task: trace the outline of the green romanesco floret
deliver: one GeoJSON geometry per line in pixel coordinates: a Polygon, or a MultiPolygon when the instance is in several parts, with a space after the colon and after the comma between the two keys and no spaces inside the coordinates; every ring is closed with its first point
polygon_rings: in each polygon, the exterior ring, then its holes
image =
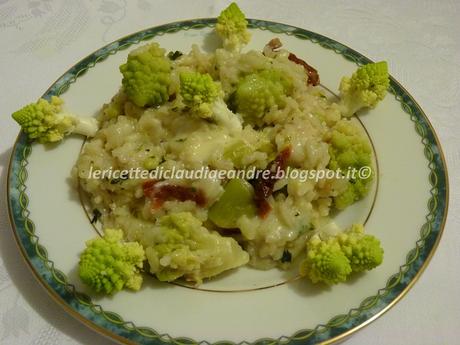
{"type": "Polygon", "coordinates": [[[192,113],[196,114],[200,117],[209,119],[214,121],[231,132],[236,133],[242,131],[242,126],[241,119],[229,109],[223,99],[223,94],[219,86],[212,78],[209,74],[203,74],[196,72],[182,72],[180,75],[180,91],[184,104],[191,109],[192,113]]]}
{"type": "Polygon", "coordinates": [[[329,285],[345,282],[347,278],[352,271],[349,261],[342,250],[336,239],[332,238],[324,241],[318,235],[314,235],[307,243],[307,257],[301,264],[300,271],[301,275],[307,276],[314,283],[323,282],[329,285]]]}
{"type": "Polygon", "coordinates": [[[145,255],[143,247],[138,242],[123,242],[123,231],[119,229],[105,229],[104,236],[87,241],[86,248],[80,256],[79,269],[79,275],[82,281],[95,291],[108,294],[112,294],[119,291],[125,287],[134,290],[139,290],[142,284],[142,276],[140,272],[143,266],[145,255]]]}
{"type": "Polygon", "coordinates": [[[370,144],[359,128],[350,121],[346,119],[342,119],[332,128],[329,146],[329,150],[330,160],[328,165],[328,169],[336,171],[339,169],[346,175],[350,168],[354,170],[356,176],[350,176],[345,191],[334,198],[334,204],[337,209],[343,209],[364,197],[368,192],[373,178],[373,174],[366,178],[358,173],[360,169],[372,166],[371,158],[372,152],[370,144]]]}
{"type": "Polygon", "coordinates": [[[222,39],[224,48],[231,51],[238,51],[250,41],[251,36],[247,28],[248,23],[243,12],[240,9],[236,3],[231,3],[227,8],[222,11],[217,19],[216,31],[221,38],[222,39]]]}
{"type": "Polygon", "coordinates": [[[104,104],[99,114],[99,120],[102,122],[106,121],[106,120],[115,118],[119,116],[125,115],[125,107],[128,99],[126,95],[121,89],[117,94],[113,96],[109,103],[104,104]]]}
{"type": "Polygon", "coordinates": [[[206,118],[211,117],[213,113],[212,107],[212,103],[216,100],[219,95],[219,85],[213,81],[212,77],[208,74],[203,74],[196,72],[182,72],[180,75],[180,93],[183,99],[184,103],[188,106],[201,117],[206,118]]]}
{"type": "Polygon", "coordinates": [[[244,265],[248,262],[249,256],[233,238],[222,236],[216,232],[209,230],[201,224],[203,223],[188,212],[182,212],[163,216],[159,221],[152,234],[154,239],[155,245],[146,248],[146,253],[150,267],[151,273],[155,274],[160,281],[172,281],[180,278],[200,284],[203,279],[214,276],[224,271],[244,265]]]}
{"type": "Polygon", "coordinates": [[[339,105],[343,116],[348,117],[352,116],[356,112],[364,108],[374,108],[379,101],[383,100],[387,92],[389,85],[389,80],[388,67],[386,61],[366,64],[360,67],[353,73],[351,77],[343,77],[340,84],[340,100],[339,105]]]}
{"type": "Polygon", "coordinates": [[[36,140],[41,143],[47,143],[60,141],[67,135],[73,133],[91,137],[95,135],[99,127],[98,122],[95,118],[87,117],[80,117],[70,113],[63,113],[62,108],[63,100],[56,96],[52,96],[50,101],[43,99],[39,99],[36,103],[32,103],[13,113],[12,117],[21,127],[21,128],[31,140],[36,140]]]}
{"type": "Polygon", "coordinates": [[[264,70],[259,72],[253,73],[246,76],[239,82],[234,97],[234,105],[237,111],[243,115],[248,120],[256,121],[264,116],[265,113],[273,106],[283,107],[285,103],[285,97],[291,94],[293,87],[292,81],[278,70],[264,70]]]}
{"type": "Polygon", "coordinates": [[[358,224],[354,224],[347,230],[336,237],[343,251],[349,260],[353,272],[360,272],[373,269],[381,264],[383,260],[383,250],[378,239],[374,236],[368,234],[364,234],[364,229],[362,225],[358,224]]]}
{"type": "Polygon", "coordinates": [[[169,97],[169,88],[171,81],[171,62],[165,55],[165,50],[161,48],[157,43],[151,43],[140,47],[130,52],[126,63],[120,66],[120,70],[123,75],[122,83],[124,90],[131,101],[136,105],[140,107],[161,105],[167,101],[169,97]]]}
{"type": "MultiPolygon", "coordinates": [[[[251,143],[247,140],[243,136],[230,141],[224,148],[223,154],[223,158],[231,161],[234,167],[239,169],[246,168],[253,164],[253,162],[247,162],[247,158],[254,154],[256,152],[265,153],[267,156],[269,161],[273,160],[276,156],[277,152],[276,148],[269,138],[267,132],[257,131],[259,132],[254,131],[251,135],[256,139],[255,141],[251,140],[251,143]]],[[[265,167],[265,162],[264,164],[261,168],[265,167]]]]}
{"type": "Polygon", "coordinates": [[[247,166],[243,162],[244,158],[254,153],[256,148],[249,144],[243,139],[238,138],[230,145],[224,149],[223,158],[230,160],[233,164],[235,168],[244,168],[247,166]]]}
{"type": "Polygon", "coordinates": [[[372,235],[364,234],[363,226],[359,224],[354,224],[348,229],[336,235],[316,234],[311,237],[307,242],[307,254],[306,259],[300,264],[300,271],[301,275],[306,276],[314,283],[322,282],[331,285],[346,281],[351,273],[357,273],[373,269],[382,263],[383,259],[383,250],[378,239],[372,235]]]}

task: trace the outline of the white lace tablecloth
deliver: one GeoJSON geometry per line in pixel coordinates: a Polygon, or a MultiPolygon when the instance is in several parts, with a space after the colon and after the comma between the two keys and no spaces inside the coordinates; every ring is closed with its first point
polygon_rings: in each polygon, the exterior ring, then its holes
{"type": "MultiPolygon", "coordinates": [[[[389,61],[392,75],[404,85],[426,111],[441,140],[449,167],[451,194],[449,217],[443,238],[436,254],[417,284],[391,311],[347,340],[345,344],[420,344],[460,344],[460,215],[460,111],[460,2],[456,0],[318,1],[242,0],[238,2],[248,17],[272,20],[297,26],[323,34],[347,45],[373,59],[385,59],[389,61]]],[[[23,261],[14,242],[8,220],[5,192],[8,160],[18,128],[10,119],[10,114],[26,103],[38,98],[56,79],[74,63],[110,41],[145,28],[177,20],[216,16],[230,1],[126,0],[0,0],[0,170],[2,194],[0,201],[0,344],[99,344],[113,343],[81,325],[52,301],[34,279],[23,261]]]]}

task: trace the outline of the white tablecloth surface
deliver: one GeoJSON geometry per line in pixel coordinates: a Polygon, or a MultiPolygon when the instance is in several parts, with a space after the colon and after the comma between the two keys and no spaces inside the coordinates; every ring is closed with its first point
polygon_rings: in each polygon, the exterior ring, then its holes
{"type": "MultiPolygon", "coordinates": [[[[420,344],[460,344],[460,215],[460,191],[458,187],[460,175],[460,2],[455,0],[320,1],[240,0],[240,5],[248,17],[277,21],[308,29],[323,34],[347,45],[373,59],[385,59],[389,61],[392,75],[404,85],[426,111],[440,138],[449,167],[451,193],[449,217],[443,238],[435,256],[423,275],[407,296],[386,314],[347,340],[345,344],[420,344]]],[[[226,0],[197,0],[193,1],[163,0],[152,1],[146,0],[0,0],[0,173],[1,179],[0,220],[0,344],[56,344],[60,345],[87,344],[112,344],[112,342],[81,325],[52,301],[34,279],[23,261],[14,242],[8,219],[5,193],[7,169],[11,149],[19,127],[9,118],[12,112],[26,103],[38,98],[61,74],[77,61],[109,42],[126,35],[156,25],[190,18],[215,16],[230,2],[226,0]]]]}

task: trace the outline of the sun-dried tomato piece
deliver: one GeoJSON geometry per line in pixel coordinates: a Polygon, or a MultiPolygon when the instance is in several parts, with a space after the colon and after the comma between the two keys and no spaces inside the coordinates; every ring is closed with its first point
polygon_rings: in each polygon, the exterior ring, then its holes
{"type": "Polygon", "coordinates": [[[159,186],[155,185],[160,181],[155,180],[146,181],[143,185],[144,196],[148,198],[152,201],[152,207],[157,208],[161,207],[165,201],[171,200],[186,201],[190,200],[195,202],[198,206],[202,207],[206,205],[206,198],[202,190],[193,187],[167,184],[159,186]]]}
{"type": "Polygon", "coordinates": [[[295,63],[303,66],[307,74],[308,79],[307,84],[315,86],[319,84],[320,82],[319,75],[316,69],[311,66],[303,60],[299,58],[294,54],[292,53],[291,52],[287,58],[295,63]]]}
{"type": "Polygon", "coordinates": [[[265,218],[271,210],[271,206],[269,204],[267,200],[269,196],[273,194],[273,189],[275,184],[277,180],[277,174],[278,170],[285,170],[287,167],[287,162],[291,154],[292,148],[289,146],[281,151],[273,161],[269,163],[265,170],[270,172],[264,178],[263,173],[256,179],[252,181],[254,187],[255,195],[254,199],[256,203],[258,210],[258,214],[261,218],[265,218]]]}

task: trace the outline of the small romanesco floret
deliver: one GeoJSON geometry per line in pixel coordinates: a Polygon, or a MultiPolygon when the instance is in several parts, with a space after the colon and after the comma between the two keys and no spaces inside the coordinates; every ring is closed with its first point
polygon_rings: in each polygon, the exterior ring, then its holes
{"type": "Polygon", "coordinates": [[[301,263],[300,270],[301,275],[306,276],[314,283],[322,282],[331,285],[346,281],[351,273],[357,273],[373,269],[382,263],[383,259],[383,250],[380,245],[380,241],[372,235],[364,234],[363,225],[355,224],[348,229],[334,236],[316,234],[309,239],[307,243],[307,258],[301,263]]]}
{"type": "Polygon", "coordinates": [[[216,100],[219,94],[219,86],[213,80],[209,74],[203,74],[196,72],[182,72],[180,75],[180,92],[183,98],[184,103],[200,116],[206,118],[211,117],[213,112],[211,104],[216,100]]]}
{"type": "Polygon", "coordinates": [[[306,259],[302,263],[300,269],[300,273],[309,277],[310,280],[314,283],[323,282],[329,285],[345,282],[352,270],[349,261],[345,255],[337,241],[333,237],[325,241],[320,239],[319,235],[315,235],[308,241],[307,249],[308,250],[306,259]]]}
{"type": "Polygon", "coordinates": [[[234,105],[237,111],[247,118],[254,120],[260,119],[273,106],[283,107],[285,103],[284,97],[289,95],[292,91],[293,86],[291,80],[279,71],[275,70],[264,70],[259,72],[253,73],[246,76],[239,82],[234,97],[234,105]]]}
{"type": "Polygon", "coordinates": [[[328,169],[336,171],[340,169],[345,175],[349,169],[354,169],[355,173],[354,179],[351,177],[347,184],[346,190],[334,198],[334,204],[337,209],[343,209],[364,197],[368,192],[373,178],[373,174],[366,178],[358,173],[361,168],[366,167],[371,167],[371,159],[372,151],[369,143],[357,126],[347,119],[342,119],[333,127],[329,144],[329,150],[330,160],[328,165],[328,169]]]}
{"type": "Polygon", "coordinates": [[[201,221],[188,212],[169,214],[161,218],[153,233],[155,245],[146,248],[146,253],[150,267],[151,273],[155,274],[160,281],[172,281],[182,277],[186,280],[200,284],[203,279],[214,276],[224,271],[241,266],[247,263],[249,259],[248,255],[233,238],[222,236],[216,232],[210,231],[202,225],[201,221]]]}
{"type": "Polygon", "coordinates": [[[127,96],[121,89],[117,94],[113,96],[109,103],[104,104],[100,112],[99,117],[99,121],[103,122],[109,119],[112,119],[125,114],[125,106],[127,102],[127,96]]]}
{"type": "Polygon", "coordinates": [[[120,70],[123,75],[122,83],[124,90],[131,101],[136,105],[140,107],[161,105],[167,101],[169,97],[169,86],[171,82],[171,65],[170,61],[165,55],[165,50],[161,48],[157,43],[151,43],[140,47],[130,52],[126,63],[120,66],[120,70]]]}
{"type": "Polygon", "coordinates": [[[211,119],[231,132],[236,133],[242,131],[242,125],[239,116],[228,109],[219,86],[212,78],[209,74],[203,74],[196,72],[182,72],[180,75],[180,93],[186,106],[190,108],[192,112],[203,118],[207,118],[211,119]]]}
{"type": "Polygon", "coordinates": [[[343,77],[340,84],[340,95],[341,99],[339,103],[343,116],[349,117],[359,110],[365,108],[374,108],[379,101],[383,100],[387,92],[389,85],[389,78],[387,62],[383,61],[382,62],[372,63],[359,67],[353,74],[351,77],[343,77]]]}
{"type": "Polygon", "coordinates": [[[238,51],[249,42],[251,36],[247,28],[248,23],[243,12],[240,9],[236,3],[231,3],[227,8],[222,11],[217,19],[216,31],[223,41],[224,48],[231,51],[238,51]]]}
{"type": "Polygon", "coordinates": [[[64,136],[73,133],[91,137],[95,135],[99,127],[98,122],[95,118],[87,117],[81,117],[68,113],[62,112],[63,99],[52,95],[50,102],[44,99],[39,99],[36,103],[32,103],[13,113],[12,117],[21,127],[30,139],[36,140],[41,143],[45,143],[56,142],[62,140],[64,136]]]}
{"type": "MultiPolygon", "coordinates": [[[[223,158],[231,161],[234,167],[239,169],[248,167],[253,164],[258,164],[247,158],[252,157],[255,152],[264,153],[270,161],[276,158],[277,151],[273,143],[271,142],[267,132],[261,131],[252,131],[230,141],[225,145],[223,153],[223,158]],[[252,140],[246,140],[250,135],[252,140]]],[[[265,168],[266,163],[262,161],[262,166],[259,168],[265,168]]],[[[249,128],[246,126],[245,130],[249,128]]]]}
{"type": "Polygon", "coordinates": [[[143,247],[138,242],[123,242],[123,231],[119,229],[105,229],[103,237],[90,240],[86,243],[87,247],[80,256],[79,269],[79,275],[83,282],[95,291],[108,294],[111,294],[119,291],[125,287],[134,290],[139,290],[142,284],[142,276],[140,272],[143,266],[145,255],[143,247]]]}
{"type": "Polygon", "coordinates": [[[359,224],[356,224],[351,226],[348,230],[338,235],[337,239],[343,251],[349,260],[353,272],[360,272],[373,269],[381,264],[383,260],[383,250],[380,245],[380,241],[372,235],[364,234],[364,230],[363,226],[359,224]]]}

